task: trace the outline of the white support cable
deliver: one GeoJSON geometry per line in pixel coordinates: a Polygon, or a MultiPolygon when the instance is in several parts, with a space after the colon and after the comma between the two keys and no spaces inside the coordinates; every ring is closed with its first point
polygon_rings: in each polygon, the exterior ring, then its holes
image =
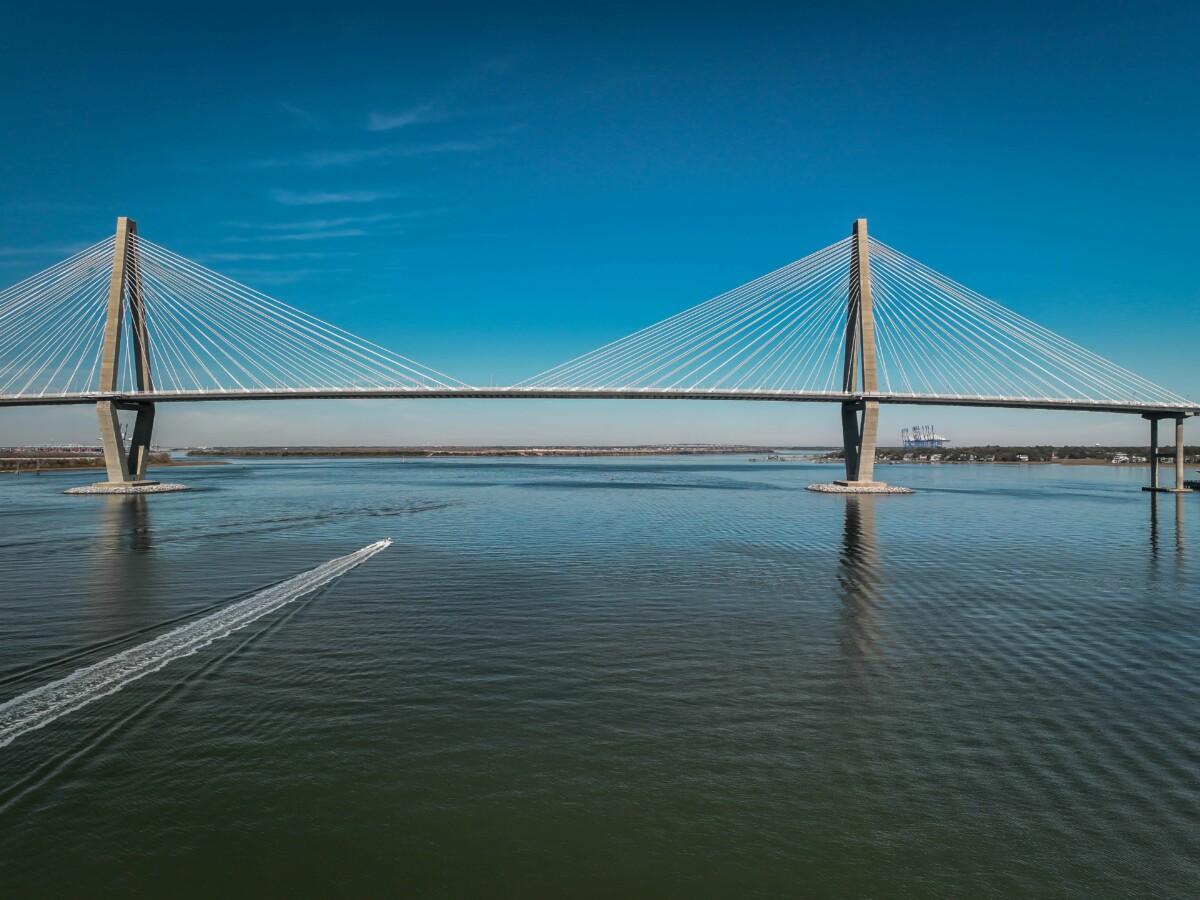
{"type": "MultiPolygon", "coordinates": [[[[736,389],[748,383],[755,384],[749,380],[769,362],[775,359],[776,365],[772,371],[783,361],[784,348],[789,346],[793,337],[806,335],[817,322],[816,313],[823,310],[832,292],[835,296],[845,286],[835,281],[829,284],[815,285],[808,302],[798,309],[783,311],[779,328],[773,324],[734,351],[736,359],[726,359],[713,373],[722,367],[731,366],[724,376],[711,386],[721,387],[740,370],[746,370],[742,377],[729,387],[736,389]],[[757,358],[758,362],[746,369],[757,358]]],[[[707,374],[703,380],[707,382],[707,374]]]]}
{"type": "Polygon", "coordinates": [[[913,346],[906,334],[907,330],[899,319],[902,311],[892,309],[892,304],[885,301],[876,306],[877,317],[876,342],[896,343],[894,357],[902,362],[899,371],[910,395],[919,393],[908,376],[910,369],[917,378],[925,382],[925,393],[930,394],[935,393],[926,375],[925,367],[920,364],[921,355],[919,347],[913,346]]]}
{"type": "MultiPolygon", "coordinates": [[[[849,323],[849,316],[840,316],[834,320],[834,325],[826,339],[826,343],[821,352],[821,359],[832,350],[836,355],[836,348],[845,346],[848,337],[849,323]]],[[[827,380],[823,386],[825,393],[832,393],[838,384],[839,379],[843,377],[843,371],[838,371],[844,367],[836,365],[830,367],[827,376],[827,380]]],[[[840,392],[844,393],[844,384],[840,392]]]]}
{"type": "MultiPolygon", "coordinates": [[[[80,312],[76,325],[61,338],[59,345],[60,358],[58,364],[50,374],[45,377],[39,396],[45,396],[53,387],[60,386],[58,379],[60,371],[79,355],[82,360],[82,348],[86,348],[89,335],[97,321],[101,319],[105,310],[103,305],[97,302],[98,296],[84,297],[79,306],[80,312]]],[[[71,387],[71,379],[68,378],[66,388],[71,387]]],[[[23,393],[28,389],[28,385],[17,393],[23,393]]],[[[78,367],[78,363],[72,370],[72,375],[78,367]]],[[[38,376],[31,376],[30,383],[38,376]]],[[[67,392],[61,389],[57,393],[67,392]]]]}
{"type": "MultiPolygon", "coordinates": [[[[1016,344],[995,341],[979,329],[981,325],[986,324],[983,320],[966,318],[962,316],[955,317],[956,310],[951,306],[947,316],[945,300],[936,295],[930,295],[920,283],[908,282],[909,296],[924,307],[930,315],[940,321],[949,323],[959,333],[966,334],[981,352],[990,353],[990,349],[980,344],[977,338],[981,337],[994,345],[1002,357],[1010,363],[1014,362],[1034,379],[1034,385],[1040,384],[1043,391],[1050,389],[1056,381],[1067,389],[1068,396],[1075,392],[1073,386],[1056,375],[1053,371],[1040,366],[1035,360],[1029,360],[1021,348],[1019,340],[1016,344]],[[977,328],[973,337],[965,329],[958,326],[959,321],[977,328]],[[1019,360],[1012,358],[1015,353],[1019,360]]],[[[941,333],[931,326],[926,333],[937,334],[941,333]]],[[[881,261],[880,268],[884,269],[887,265],[881,261]]],[[[1029,391],[1022,395],[1029,398],[1029,391]]]]}
{"type": "Polygon", "coordinates": [[[1144,391],[1139,398],[1188,405],[1189,401],[1144,378],[1129,371],[995,302],[949,279],[945,276],[883,244],[872,239],[872,246],[877,245],[934,284],[944,293],[957,298],[981,314],[985,314],[1005,323],[1016,335],[1024,335],[1026,343],[1042,352],[1055,353],[1057,358],[1083,372],[1100,370],[1109,373],[1109,377],[1118,376],[1128,388],[1144,391]],[[1091,371],[1082,367],[1084,361],[1095,367],[1091,371]]]}
{"type": "Polygon", "coordinates": [[[537,374],[513,385],[517,387],[536,385],[542,386],[562,381],[564,375],[570,373],[573,367],[592,358],[615,352],[621,347],[635,347],[647,337],[659,335],[663,330],[678,327],[685,331],[694,330],[697,321],[718,319],[749,300],[755,303],[781,283],[786,283],[811,266],[836,253],[841,245],[848,243],[847,239],[758,278],[741,286],[607,344],[537,374]]]}
{"type": "Polygon", "coordinates": [[[674,330],[684,333],[698,321],[718,316],[722,311],[779,284],[789,278],[793,263],[748,283],[626,336],[517,383],[517,387],[533,384],[568,383],[578,380],[580,370],[588,371],[593,360],[600,362],[613,358],[619,353],[628,355],[649,343],[660,342],[674,330]]]}
{"type": "MultiPolygon", "coordinates": [[[[846,316],[846,285],[831,285],[819,312],[812,317],[811,327],[807,327],[790,340],[776,367],[763,378],[766,385],[777,385],[779,389],[802,391],[811,388],[815,390],[820,382],[813,380],[825,369],[823,336],[827,335],[831,328],[835,328],[839,319],[846,316]],[[781,365],[783,370],[777,376],[781,365]]],[[[837,368],[836,359],[831,362],[832,367],[837,368]]]]}
{"type": "Polygon", "coordinates": [[[75,365],[64,381],[60,394],[79,393],[93,386],[95,382],[78,380],[82,368],[89,359],[99,361],[99,349],[102,344],[105,315],[106,310],[104,305],[97,303],[95,313],[92,318],[90,329],[81,341],[75,365]]]}
{"type": "Polygon", "coordinates": [[[155,392],[179,391],[179,379],[177,361],[173,356],[173,348],[144,278],[141,287],[142,294],[143,312],[148,340],[154,350],[153,365],[153,382],[155,392]]]}
{"type": "MultiPolygon", "coordinates": [[[[274,387],[285,387],[286,379],[280,379],[278,371],[263,363],[262,353],[263,348],[251,342],[255,336],[266,342],[273,341],[279,344],[279,334],[265,331],[254,333],[244,338],[238,329],[229,327],[230,323],[219,316],[237,316],[236,311],[231,308],[222,309],[204,294],[190,292],[185,284],[175,284],[172,279],[164,277],[160,283],[162,293],[172,295],[185,313],[198,318],[202,312],[211,315],[212,331],[219,336],[218,347],[225,358],[242,360],[243,364],[257,370],[259,375],[252,377],[263,387],[273,387],[266,382],[275,381],[274,387]]],[[[292,371],[300,380],[294,383],[306,383],[303,379],[311,377],[301,369],[292,371]]],[[[277,355],[281,348],[265,343],[277,355]]],[[[312,384],[313,388],[324,385],[312,384]]]]}
{"type": "MultiPolygon", "coordinates": [[[[302,368],[276,358],[267,363],[261,348],[257,348],[241,335],[238,328],[228,326],[235,320],[242,321],[278,358],[280,344],[294,349],[298,347],[287,335],[265,329],[242,309],[230,303],[224,309],[218,306],[220,300],[177,280],[169,274],[163,280],[174,284],[174,291],[184,305],[191,307],[190,312],[198,316],[201,311],[213,314],[221,326],[211,329],[223,338],[220,348],[223,356],[229,359],[242,358],[258,372],[249,372],[249,376],[271,390],[296,390],[297,386],[320,387],[347,387],[352,386],[329,375],[334,369],[302,368]],[[224,320],[218,319],[222,315],[228,317],[224,320]],[[292,378],[284,377],[290,373],[292,378]]],[[[375,378],[374,384],[383,387],[391,385],[375,378]]]]}
{"type": "MultiPolygon", "coordinates": [[[[37,374],[46,366],[36,367],[44,353],[53,354],[59,346],[63,334],[70,330],[82,312],[74,301],[74,296],[64,295],[49,303],[39,306],[23,325],[23,333],[19,333],[10,350],[15,358],[5,368],[10,377],[0,388],[0,393],[5,393],[16,380],[32,370],[37,374]]],[[[32,382],[31,378],[18,393],[24,392],[32,382]]],[[[14,329],[11,323],[8,330],[14,329]]]]}
{"type": "Polygon", "coordinates": [[[777,374],[795,361],[794,350],[809,343],[808,335],[819,332],[831,301],[837,302],[838,291],[831,285],[822,296],[818,297],[810,310],[802,317],[796,316],[775,334],[772,345],[759,355],[758,361],[754,366],[747,368],[743,376],[731,385],[731,389],[738,390],[750,384],[778,388],[780,384],[777,374]],[[754,380],[769,362],[771,364],[758,382],[754,380]]]}
{"type": "MultiPolygon", "coordinates": [[[[178,330],[185,336],[181,339],[189,346],[192,342],[187,336],[191,329],[189,324],[198,313],[196,309],[189,308],[189,300],[182,298],[176,300],[166,280],[159,281],[151,268],[151,278],[154,283],[154,291],[160,298],[160,304],[164,312],[171,316],[170,321],[179,320],[178,330]],[[167,299],[164,294],[172,296],[171,300],[167,299]]],[[[221,388],[222,380],[205,367],[214,388],[221,388]]],[[[193,375],[192,380],[198,390],[200,386],[193,375]]],[[[264,334],[262,338],[266,340],[275,336],[264,334]]],[[[257,354],[251,354],[249,359],[253,360],[257,354]]]]}
{"type": "Polygon", "coordinates": [[[27,363],[21,372],[21,376],[27,376],[24,383],[14,392],[19,395],[30,393],[44,394],[65,361],[58,358],[64,351],[64,346],[73,347],[79,331],[83,329],[86,319],[86,310],[76,310],[69,316],[55,323],[55,327],[44,334],[39,348],[27,358],[27,363]],[[36,383],[43,385],[42,390],[29,390],[36,383]],[[38,381],[47,370],[52,368],[51,374],[46,376],[43,381],[38,381]]]}
{"type": "MultiPolygon", "coordinates": [[[[225,295],[221,297],[220,302],[227,302],[231,299],[229,295],[225,295]]],[[[205,283],[205,290],[211,289],[211,284],[205,283]]],[[[278,335],[275,335],[275,338],[278,338],[278,335]]]]}
{"type": "MultiPolygon", "coordinates": [[[[191,292],[186,285],[159,276],[149,259],[143,264],[144,278],[153,282],[156,299],[162,311],[179,322],[179,330],[186,336],[189,351],[194,358],[207,361],[222,372],[242,391],[254,389],[272,390],[271,376],[265,372],[259,358],[261,351],[246,343],[237,341],[220,317],[225,311],[210,307],[201,295],[191,292]],[[231,370],[231,366],[241,373],[240,377],[231,370]],[[249,388],[242,380],[250,383],[249,388]]],[[[229,387],[229,383],[216,374],[208,365],[204,365],[205,372],[213,382],[213,388],[229,387]]]]}
{"type": "Polygon", "coordinates": [[[708,301],[693,310],[710,307],[704,314],[686,321],[683,317],[688,311],[644,329],[628,339],[615,342],[584,356],[592,357],[586,365],[579,367],[570,362],[551,371],[554,377],[538,379],[543,383],[570,384],[585,386],[610,386],[638,382],[662,369],[661,358],[667,353],[675,353],[718,328],[734,314],[747,315],[794,289],[804,280],[810,268],[825,250],[771,273],[770,280],[757,279],[748,286],[743,286],[713,300],[720,301],[725,297],[733,298],[733,304],[708,301]],[[647,357],[660,359],[659,367],[646,373],[643,360],[647,357]]]}
{"type": "MultiPolygon", "coordinates": [[[[902,295],[911,302],[907,303],[901,301],[896,304],[902,315],[907,311],[922,314],[926,317],[913,331],[927,342],[937,341],[945,351],[945,361],[951,363],[961,352],[961,347],[950,341],[951,333],[943,331],[938,322],[950,325],[953,334],[956,338],[965,336],[968,342],[973,343],[980,352],[990,354],[992,350],[979,343],[979,333],[970,331],[956,318],[947,316],[937,303],[928,301],[918,286],[909,286],[901,289],[902,295]]],[[[959,395],[980,395],[987,392],[962,387],[973,383],[969,373],[960,382],[943,372],[943,386],[959,395]]],[[[1023,396],[1015,381],[1001,378],[1023,396]]],[[[999,350],[1002,356],[1011,353],[1011,348],[1000,345],[999,350]]],[[[876,266],[881,273],[888,271],[887,266],[882,261],[876,266]]],[[[1028,370],[1031,377],[1040,382],[1041,376],[1034,370],[1028,370]]],[[[978,323],[969,322],[965,323],[978,327],[978,323]]],[[[995,367],[990,367],[995,375],[995,367]]]]}
{"type": "Polygon", "coordinates": [[[157,254],[166,264],[179,266],[191,277],[219,287],[225,291],[265,310],[289,317],[297,324],[340,344],[344,350],[364,360],[374,359],[376,365],[383,364],[405,370],[416,376],[416,383],[425,382],[434,387],[466,386],[445,374],[399,355],[270,297],[224,277],[200,265],[144,240],[140,244],[149,254],[157,254]]]}
{"type": "Polygon", "coordinates": [[[85,278],[99,266],[111,266],[111,239],[94,246],[48,269],[31,276],[0,293],[0,324],[11,316],[19,313],[26,307],[44,299],[51,292],[64,292],[64,286],[80,278],[85,278]]]}
{"type": "MultiPolygon", "coordinates": [[[[904,291],[898,288],[898,297],[893,301],[900,316],[910,312],[916,315],[924,314],[926,318],[914,332],[924,338],[939,341],[946,352],[945,356],[935,357],[951,365],[961,349],[951,341],[960,336],[974,345],[982,355],[992,352],[984,345],[979,343],[978,335],[972,333],[956,320],[946,317],[934,304],[927,302],[919,291],[904,291]],[[938,322],[948,324],[950,332],[940,328],[938,322]]],[[[973,392],[966,387],[972,384],[972,378],[969,370],[965,370],[961,382],[949,376],[943,382],[945,388],[959,395],[980,394],[977,390],[973,392]]],[[[890,297],[892,288],[887,276],[893,272],[884,260],[876,260],[876,268],[880,276],[880,289],[883,294],[890,297]]],[[[982,356],[975,361],[986,365],[995,374],[1001,374],[983,360],[987,357],[982,356]]],[[[1017,381],[1008,381],[1011,388],[1018,389],[1017,381]]]]}
{"type": "Polygon", "coordinates": [[[1045,354],[1069,370],[1074,370],[1082,376],[1083,383],[1064,377],[1065,372],[1058,372],[1042,364],[1036,357],[1029,354],[1030,342],[1024,333],[995,320],[986,314],[980,315],[977,310],[974,318],[966,317],[959,309],[926,285],[918,282],[912,285],[917,298],[930,298],[930,303],[958,315],[978,329],[991,329],[994,336],[989,338],[986,330],[978,331],[988,342],[996,346],[1004,363],[1017,366],[1031,377],[1033,390],[1026,388],[1022,396],[1032,398],[1041,390],[1041,396],[1069,398],[1102,398],[1104,392],[1088,392],[1086,382],[1093,377],[1071,361],[1052,351],[1045,354]]]}
{"type": "Polygon", "coordinates": [[[214,373],[209,367],[209,361],[216,368],[224,372],[233,383],[241,386],[235,377],[225,369],[220,360],[205,343],[203,328],[195,329],[185,310],[163,289],[161,284],[155,284],[152,290],[155,295],[160,313],[165,313],[171,323],[178,325],[178,331],[187,353],[204,372],[208,379],[203,389],[216,390],[227,385],[226,381],[214,373]]]}
{"type": "MultiPolygon", "coordinates": [[[[194,301],[218,315],[233,316],[227,331],[235,343],[246,343],[233,336],[238,332],[234,325],[239,322],[246,328],[277,356],[285,356],[289,349],[296,357],[291,366],[303,359],[309,368],[300,367],[290,368],[287,362],[275,358],[270,366],[263,362],[261,349],[256,351],[251,345],[245,350],[256,362],[264,374],[276,380],[279,388],[295,390],[297,385],[333,388],[355,386],[353,382],[363,380],[361,368],[356,369],[335,354],[326,353],[323,360],[317,351],[319,345],[303,342],[287,329],[273,329],[258,319],[245,307],[235,302],[221,304],[224,298],[211,297],[202,291],[189,293],[194,301]],[[293,375],[290,379],[280,376],[289,372],[293,375]],[[346,376],[336,374],[341,370],[346,376]]],[[[376,376],[368,380],[376,387],[393,387],[395,382],[376,376]]],[[[174,276],[164,275],[164,280],[171,280],[174,276]]]]}
{"type": "MultiPolygon", "coordinates": [[[[698,384],[707,385],[710,390],[724,383],[724,378],[714,383],[708,380],[715,374],[740,359],[734,366],[734,372],[751,358],[755,348],[764,340],[772,342],[779,337],[778,323],[785,322],[794,317],[806,317],[821,300],[825,285],[823,281],[807,286],[805,291],[789,299],[786,303],[749,324],[762,327],[752,332],[743,340],[740,336],[749,330],[749,326],[742,327],[730,337],[737,337],[741,342],[738,346],[730,348],[729,354],[716,363],[708,363],[707,371],[699,377],[698,384]]],[[[834,271],[840,273],[840,265],[834,271]]]]}
{"type": "MultiPolygon", "coordinates": [[[[652,384],[659,384],[668,378],[675,377],[681,370],[691,368],[689,372],[677,378],[669,387],[676,388],[691,374],[705,365],[712,365],[704,359],[707,354],[715,352],[753,326],[759,325],[778,313],[778,298],[773,296],[764,304],[757,304],[744,315],[731,321],[723,320],[702,334],[692,338],[676,352],[674,356],[664,361],[660,361],[650,374],[658,374],[668,370],[652,384]]],[[[784,303],[790,304],[795,301],[797,294],[790,292],[784,303]]],[[[701,382],[694,382],[686,387],[699,389],[701,382]]],[[[807,296],[807,286],[798,296],[807,296]]]]}
{"type": "Polygon", "coordinates": [[[12,336],[15,342],[22,340],[22,336],[30,334],[61,317],[61,307],[72,305],[80,292],[88,292],[100,271],[94,266],[90,268],[83,268],[71,273],[52,285],[42,285],[21,304],[10,309],[6,321],[0,321],[4,334],[12,336]]]}
{"type": "MultiPolygon", "coordinates": [[[[192,327],[190,335],[197,348],[205,354],[213,365],[224,373],[241,392],[249,390],[225,363],[226,361],[242,372],[243,377],[252,382],[260,388],[266,387],[242,362],[222,350],[220,334],[214,330],[213,325],[209,320],[193,317],[190,323],[192,327]]],[[[179,299],[172,296],[169,291],[163,290],[160,283],[160,296],[165,305],[177,313],[186,316],[188,311],[179,299]]],[[[227,385],[227,383],[214,378],[218,387],[227,385]]]]}
{"type": "Polygon", "coordinates": [[[766,310],[756,310],[754,316],[726,323],[721,329],[698,344],[686,348],[666,364],[673,366],[663,378],[675,378],[670,387],[712,390],[715,386],[709,379],[717,372],[727,366],[735,355],[753,345],[755,340],[769,331],[776,321],[793,313],[797,304],[805,304],[799,308],[802,313],[813,301],[812,294],[807,290],[786,297],[782,306],[776,303],[766,310]]]}
{"type": "Polygon", "coordinates": [[[918,366],[935,377],[937,386],[929,388],[934,395],[943,394],[960,397],[980,394],[976,374],[963,363],[961,335],[951,327],[947,329],[940,327],[943,323],[935,310],[914,302],[911,294],[902,294],[892,299],[881,278],[879,293],[885,307],[891,298],[897,315],[895,321],[899,325],[902,334],[922,343],[918,345],[918,366]],[[910,329],[903,327],[911,323],[910,329]]]}
{"type": "Polygon", "coordinates": [[[772,313],[787,309],[791,303],[806,296],[814,279],[822,276],[827,266],[831,264],[829,255],[822,250],[822,254],[806,258],[809,264],[798,270],[781,291],[773,291],[756,300],[753,304],[745,304],[737,316],[726,316],[707,326],[697,334],[689,334],[685,339],[676,342],[671,351],[674,355],[665,359],[660,359],[647,375],[659,374],[665,370],[677,371],[688,366],[677,364],[689,356],[699,363],[706,354],[713,353],[742,325],[764,323],[772,313]]]}
{"type": "Polygon", "coordinates": [[[185,324],[178,319],[165,300],[160,297],[157,283],[143,280],[143,289],[155,327],[155,334],[159,347],[171,361],[169,372],[177,393],[187,390],[186,384],[190,379],[193,390],[204,390],[197,375],[196,368],[189,364],[188,357],[191,353],[189,338],[185,324]]]}

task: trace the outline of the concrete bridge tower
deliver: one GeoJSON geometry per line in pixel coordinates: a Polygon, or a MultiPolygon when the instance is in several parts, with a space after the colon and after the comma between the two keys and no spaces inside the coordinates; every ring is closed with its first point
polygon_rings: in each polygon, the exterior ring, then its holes
{"type": "MultiPolygon", "coordinates": [[[[843,369],[843,392],[850,394],[875,394],[878,390],[873,303],[867,220],[860,217],[852,226],[851,256],[843,369]]],[[[879,406],[877,399],[843,400],[841,410],[846,478],[835,482],[837,486],[856,492],[883,492],[888,486],[874,480],[874,472],[879,406]]]]}
{"type": "MultiPolygon", "coordinates": [[[[137,393],[153,392],[150,348],[142,286],[136,222],[120,216],[117,220],[112,269],[107,302],[107,314],[101,354],[98,390],[102,393],[114,393],[120,389],[121,348],[126,310],[128,305],[131,362],[137,393]]],[[[97,415],[108,480],[93,486],[98,489],[125,489],[151,486],[157,483],[144,479],[150,451],[154,418],[154,403],[101,400],[97,402],[97,415]],[[136,417],[129,447],[124,446],[117,410],[136,410],[136,417]]]]}

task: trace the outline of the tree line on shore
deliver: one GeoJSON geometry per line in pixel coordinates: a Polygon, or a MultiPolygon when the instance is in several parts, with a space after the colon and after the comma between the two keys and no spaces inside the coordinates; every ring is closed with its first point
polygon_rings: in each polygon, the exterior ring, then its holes
{"type": "MultiPolygon", "coordinates": [[[[1115,459],[1134,460],[1148,457],[1148,448],[1144,446],[1066,446],[1036,445],[1024,446],[982,445],[978,446],[947,448],[910,448],[882,447],[877,449],[875,458],[886,461],[999,462],[1047,462],[1093,460],[1109,462],[1115,459]]],[[[1185,462],[1200,462],[1200,446],[1185,446],[1185,462]]],[[[828,453],[828,458],[844,458],[842,449],[828,453]]],[[[1160,448],[1161,453],[1174,452],[1173,446],[1160,448]]]]}

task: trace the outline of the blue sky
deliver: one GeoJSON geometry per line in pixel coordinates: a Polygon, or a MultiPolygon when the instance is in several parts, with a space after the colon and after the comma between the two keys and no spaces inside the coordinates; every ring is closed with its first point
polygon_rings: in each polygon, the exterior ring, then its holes
{"type": "MultiPolygon", "coordinates": [[[[691,4],[390,4],[386,10],[343,4],[133,5],[113,10],[90,5],[12,12],[0,37],[3,114],[0,119],[0,282],[10,283],[109,233],[116,214],[132,215],[147,238],[470,383],[509,383],[696,303],[845,236],[854,217],[869,216],[876,237],[1176,392],[1200,398],[1200,291],[1184,269],[1194,258],[1200,76],[1193,45],[1200,17],[1195,4],[691,4]]],[[[837,439],[836,408],[748,404],[381,402],[168,407],[159,418],[162,441],[194,443],[748,441],[815,444],[837,439]]],[[[960,442],[1144,440],[1142,421],[1118,416],[885,409],[883,438],[914,421],[930,421],[960,442]]],[[[6,441],[88,439],[95,428],[88,410],[4,412],[6,441]]]]}

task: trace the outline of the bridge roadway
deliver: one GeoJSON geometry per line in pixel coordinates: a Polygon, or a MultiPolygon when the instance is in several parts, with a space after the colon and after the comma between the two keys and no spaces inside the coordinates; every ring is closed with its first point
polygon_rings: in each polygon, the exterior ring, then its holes
{"type": "Polygon", "coordinates": [[[93,404],[100,401],[111,401],[119,406],[153,403],[265,400],[329,399],[581,399],[770,401],[777,402],[851,402],[876,401],[882,404],[924,405],[1123,413],[1166,418],[1200,416],[1200,405],[1166,404],[1036,398],[982,397],[885,393],[801,392],[735,390],[717,391],[655,389],[651,390],[569,389],[542,387],[520,388],[461,387],[438,389],[404,389],[400,388],[145,392],[94,392],[38,396],[0,396],[0,406],[52,406],[93,404]]]}

